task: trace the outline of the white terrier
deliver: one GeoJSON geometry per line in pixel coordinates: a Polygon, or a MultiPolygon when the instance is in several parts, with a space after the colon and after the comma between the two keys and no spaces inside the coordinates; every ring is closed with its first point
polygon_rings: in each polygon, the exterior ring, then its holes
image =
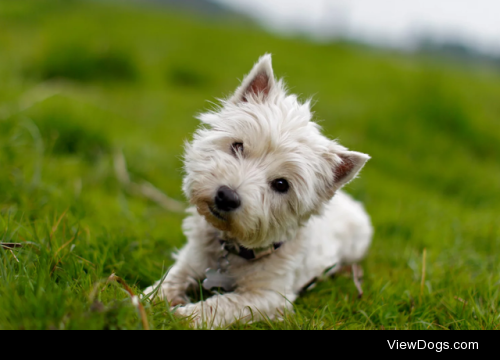
{"type": "Polygon", "coordinates": [[[287,95],[283,81],[274,78],[270,54],[261,58],[230,99],[223,101],[220,110],[199,115],[199,119],[206,125],[197,131],[191,144],[186,144],[184,191],[193,205],[182,226],[188,241],[175,257],[176,261],[162,282],[145,290],[145,294],[168,300],[171,306],[184,305],[176,309],[176,315],[191,318],[195,326],[221,327],[237,321],[256,321],[265,317],[273,319],[282,315],[285,309],[290,310],[300,291],[324,274],[332,274],[343,265],[356,264],[364,257],[371,242],[372,230],[370,219],[361,205],[339,189],[354,178],[370,157],[364,154],[351,151],[321,135],[319,126],[311,120],[310,102],[300,103],[295,95],[287,95]],[[200,280],[206,289],[218,288],[226,291],[202,302],[191,304],[185,293],[190,289],[199,287],[200,280]]]}

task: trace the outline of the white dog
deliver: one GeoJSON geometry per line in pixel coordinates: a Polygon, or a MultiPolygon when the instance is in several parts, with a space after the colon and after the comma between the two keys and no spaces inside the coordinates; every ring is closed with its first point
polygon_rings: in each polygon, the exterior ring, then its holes
{"type": "Polygon", "coordinates": [[[176,315],[191,318],[195,326],[221,327],[237,321],[256,321],[265,317],[272,319],[281,316],[285,309],[291,310],[292,304],[302,289],[324,274],[332,274],[343,265],[357,263],[364,257],[371,242],[372,230],[370,219],[360,204],[339,189],[352,180],[369,159],[368,155],[351,151],[321,135],[319,126],[311,120],[310,102],[300,103],[295,95],[287,95],[283,81],[274,78],[270,55],[265,55],[258,62],[230,99],[223,101],[219,111],[202,114],[199,118],[205,125],[196,132],[193,142],[186,145],[184,191],[193,205],[183,225],[188,242],[177,254],[175,264],[162,281],[144,291],[147,296],[157,295],[177,308],[176,315]],[[189,288],[198,287],[202,280],[206,289],[218,288],[227,291],[192,305],[186,295],[189,288]]]}

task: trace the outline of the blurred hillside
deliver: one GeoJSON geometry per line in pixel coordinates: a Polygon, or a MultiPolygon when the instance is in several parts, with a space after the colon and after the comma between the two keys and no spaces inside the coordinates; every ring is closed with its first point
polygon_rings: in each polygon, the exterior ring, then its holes
{"type": "Polygon", "coordinates": [[[499,31],[498,20],[496,16],[500,9],[500,4],[495,0],[442,0],[438,2],[431,0],[421,0],[417,2],[400,2],[392,0],[276,0],[272,1],[262,0],[211,0],[252,18],[268,30],[281,34],[301,34],[320,41],[327,41],[340,38],[347,40],[406,51],[412,51],[418,48],[423,39],[431,40],[434,44],[447,47],[452,44],[459,44],[470,52],[486,57],[500,57],[500,49],[498,41],[499,31]]]}
{"type": "MultiPolygon", "coordinates": [[[[425,55],[435,57],[444,61],[463,62],[468,63],[473,62],[498,68],[500,71],[500,56],[493,51],[481,51],[474,46],[474,42],[467,41],[458,35],[443,38],[427,29],[421,28],[408,38],[408,45],[390,46],[382,40],[366,39],[361,36],[348,35],[349,31],[342,28],[346,26],[347,19],[343,17],[343,11],[333,4],[329,5],[325,2],[324,14],[320,24],[315,27],[310,24],[310,30],[305,24],[314,20],[303,20],[303,24],[296,24],[294,28],[291,24],[286,25],[287,30],[283,29],[279,32],[288,36],[302,36],[312,41],[329,42],[336,42],[341,41],[360,44],[366,46],[380,48],[389,51],[396,49],[403,52],[420,55],[425,55]]],[[[244,22],[258,24],[259,18],[250,5],[244,6],[235,4],[231,5],[224,0],[219,1],[215,0],[127,0],[138,5],[147,5],[151,3],[160,4],[169,8],[174,11],[178,10],[202,14],[207,17],[215,16],[228,18],[232,17],[244,22]]],[[[270,19],[266,19],[262,25],[268,28],[274,26],[269,26],[270,19]]],[[[280,20],[276,13],[276,22],[280,20]]],[[[238,3],[243,4],[246,0],[242,0],[238,3]]]]}
{"type": "Polygon", "coordinates": [[[206,15],[215,14],[229,14],[230,12],[228,9],[212,1],[206,0],[145,0],[147,1],[171,7],[171,8],[184,9],[190,10],[196,12],[202,13],[206,15]]]}
{"type": "MultiPolygon", "coordinates": [[[[152,184],[178,202],[185,202],[181,190],[182,146],[198,125],[193,115],[212,107],[217,97],[228,96],[262,53],[272,53],[276,75],[285,78],[291,91],[306,99],[313,95],[315,116],[326,134],[352,149],[368,153],[373,157],[360,177],[347,190],[366,204],[376,230],[375,244],[366,262],[365,300],[354,302],[355,291],[349,281],[338,280],[319,287],[298,303],[302,316],[317,319],[315,309],[326,309],[312,328],[495,328],[500,304],[499,277],[500,147],[500,74],[495,67],[474,62],[454,64],[422,55],[410,56],[341,42],[316,44],[300,38],[278,38],[233,17],[212,19],[166,7],[143,7],[138,4],[71,0],[0,0],[0,234],[4,242],[30,242],[36,250],[26,247],[18,252],[19,263],[0,248],[0,328],[135,328],[136,314],[123,302],[115,302],[116,291],[103,292],[104,313],[90,311],[89,296],[96,282],[114,272],[141,289],[158,279],[171,263],[170,252],[185,241],[180,229],[183,214],[167,210],[120,183],[115,170],[117,154],[124,153],[131,182],[152,184]],[[427,277],[421,286],[423,248],[427,249],[427,277]],[[456,297],[472,304],[466,308],[456,297]]],[[[159,328],[178,326],[158,310],[147,308],[159,328]]]]}

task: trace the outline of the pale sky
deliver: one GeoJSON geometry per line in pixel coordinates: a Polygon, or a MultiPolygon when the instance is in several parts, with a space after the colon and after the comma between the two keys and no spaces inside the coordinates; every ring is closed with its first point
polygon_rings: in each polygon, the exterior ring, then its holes
{"type": "Polygon", "coordinates": [[[482,52],[500,54],[500,0],[343,0],[211,0],[226,5],[235,10],[243,12],[256,19],[266,27],[272,30],[284,32],[304,31],[316,37],[342,36],[377,44],[400,47],[411,49],[417,34],[431,35],[437,39],[459,39],[482,52]]]}

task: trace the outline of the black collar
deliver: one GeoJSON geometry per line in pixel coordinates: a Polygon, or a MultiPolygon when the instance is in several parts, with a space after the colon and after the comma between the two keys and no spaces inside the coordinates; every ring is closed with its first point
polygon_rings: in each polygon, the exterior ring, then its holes
{"type": "Polygon", "coordinates": [[[251,261],[259,259],[263,257],[271,254],[275,251],[279,249],[283,244],[282,242],[274,244],[266,248],[253,249],[249,249],[235,243],[220,239],[219,240],[220,244],[222,245],[224,250],[228,251],[230,253],[238,256],[244,259],[251,261]]]}

